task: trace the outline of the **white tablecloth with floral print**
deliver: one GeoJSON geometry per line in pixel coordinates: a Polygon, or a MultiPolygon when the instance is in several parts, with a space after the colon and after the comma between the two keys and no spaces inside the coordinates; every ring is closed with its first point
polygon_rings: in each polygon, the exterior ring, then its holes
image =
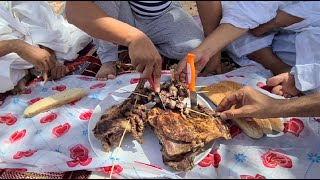
{"type": "MultiPolygon", "coordinates": [[[[4,104],[0,106],[0,168],[33,172],[57,172],[79,170],[85,169],[99,172],[91,177],[106,175],[111,171],[112,157],[98,158],[93,151],[88,140],[88,123],[93,110],[108,94],[124,86],[136,83],[139,78],[139,74],[126,74],[109,81],[97,81],[93,78],[82,76],[68,76],[59,81],[49,82],[43,86],[35,84],[25,94],[8,97],[4,104]],[[23,119],[23,111],[29,105],[42,98],[73,87],[81,87],[89,90],[89,95],[78,101],[36,116],[32,118],[23,119]]],[[[266,136],[258,140],[254,140],[248,137],[238,128],[234,125],[230,127],[233,139],[228,141],[217,139],[217,147],[191,171],[182,173],[170,172],[161,168],[142,162],[126,163],[125,159],[116,160],[115,173],[115,178],[156,178],[160,177],[173,178],[265,178],[269,179],[276,178],[320,178],[320,119],[314,118],[288,118],[282,119],[286,127],[283,133],[272,136],[266,136]]],[[[230,80],[254,87],[264,93],[273,96],[262,88],[271,73],[259,66],[246,66],[226,74],[207,77],[198,77],[197,85],[207,85],[224,80],[230,80]]],[[[163,71],[163,79],[169,78],[170,73],[163,71]]]]}

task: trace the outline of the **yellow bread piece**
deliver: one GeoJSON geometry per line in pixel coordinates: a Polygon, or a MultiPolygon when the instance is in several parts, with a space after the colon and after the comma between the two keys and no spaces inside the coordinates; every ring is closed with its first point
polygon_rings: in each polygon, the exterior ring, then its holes
{"type": "Polygon", "coordinates": [[[25,118],[29,118],[34,116],[40,113],[45,112],[50,110],[75,101],[87,95],[88,93],[85,89],[79,88],[73,88],[64,91],[45,98],[39,101],[38,101],[31,105],[26,108],[24,112],[24,116],[25,118]]]}
{"type": "MultiPolygon", "coordinates": [[[[209,91],[204,93],[204,95],[208,98],[216,105],[220,104],[220,103],[225,96],[243,87],[239,84],[235,82],[229,81],[223,81],[206,87],[205,87],[200,90],[205,91],[209,91]]],[[[257,139],[261,138],[264,134],[262,129],[256,121],[249,121],[241,119],[233,119],[232,121],[239,126],[242,131],[247,135],[252,138],[257,139]]],[[[234,107],[233,105],[232,110],[234,107]]]]}
{"type": "Polygon", "coordinates": [[[272,126],[270,122],[269,119],[255,119],[254,117],[254,120],[262,130],[264,134],[272,134],[272,129],[273,131],[272,126]]]}
{"type": "Polygon", "coordinates": [[[278,132],[282,132],[284,129],[284,125],[280,118],[270,118],[268,119],[271,124],[273,130],[278,132]]]}

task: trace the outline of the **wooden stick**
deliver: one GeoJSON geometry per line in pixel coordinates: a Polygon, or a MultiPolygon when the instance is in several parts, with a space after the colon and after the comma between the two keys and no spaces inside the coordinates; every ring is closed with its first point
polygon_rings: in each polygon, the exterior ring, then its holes
{"type": "MultiPolygon", "coordinates": [[[[121,146],[123,140],[127,130],[128,125],[129,127],[130,120],[130,118],[127,122],[127,124],[120,140],[117,151],[116,152],[112,165],[112,167],[110,173],[109,179],[113,178],[112,177],[112,174],[114,169],[116,157],[118,156],[119,150],[121,146]]],[[[134,106],[135,104],[136,106],[137,100],[136,98],[134,106]]]]}
{"type": "Polygon", "coordinates": [[[209,115],[196,111],[190,108],[187,108],[189,111],[200,114],[205,116],[209,116],[209,115]]]}
{"type": "Polygon", "coordinates": [[[129,127],[130,120],[130,118],[127,122],[127,125],[123,133],[119,143],[118,148],[116,152],[115,156],[113,160],[112,167],[110,173],[109,179],[113,178],[112,177],[112,174],[114,169],[116,157],[118,156],[119,150],[121,147],[121,145],[127,130],[128,125],[129,127]]]}
{"type": "Polygon", "coordinates": [[[148,98],[148,96],[138,93],[127,90],[121,88],[119,89],[133,94],[134,94],[142,96],[148,98]]]}
{"type": "Polygon", "coordinates": [[[203,88],[208,86],[205,85],[202,85],[198,86],[194,86],[197,88],[203,88]]]}
{"type": "Polygon", "coordinates": [[[206,93],[210,91],[197,91],[196,93],[200,94],[201,93],[206,93]]]}

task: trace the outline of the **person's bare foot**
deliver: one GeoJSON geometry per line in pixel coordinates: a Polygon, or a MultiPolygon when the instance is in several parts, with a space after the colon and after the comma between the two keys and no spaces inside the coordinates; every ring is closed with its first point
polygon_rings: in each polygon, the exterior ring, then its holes
{"type": "Polygon", "coordinates": [[[97,74],[96,73],[96,78],[97,80],[101,80],[114,79],[116,76],[116,62],[114,61],[110,61],[112,62],[107,62],[103,64],[102,65],[99,70],[97,74]]]}
{"type": "Polygon", "coordinates": [[[26,84],[30,78],[31,77],[30,74],[28,74],[20,80],[19,81],[15,87],[15,88],[10,91],[14,94],[14,95],[24,93],[26,89],[26,84]]]}
{"type": "Polygon", "coordinates": [[[273,87],[272,91],[270,91],[274,94],[288,98],[296,96],[301,92],[295,87],[295,80],[293,75],[288,72],[287,72],[275,76],[267,80],[267,85],[273,87]]]}

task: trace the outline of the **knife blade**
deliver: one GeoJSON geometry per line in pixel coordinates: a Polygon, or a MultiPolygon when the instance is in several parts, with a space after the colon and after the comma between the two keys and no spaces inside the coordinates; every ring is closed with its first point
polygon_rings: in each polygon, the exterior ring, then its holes
{"type": "Polygon", "coordinates": [[[190,99],[191,109],[197,110],[197,95],[195,86],[196,82],[196,76],[194,63],[194,59],[195,55],[193,54],[188,53],[187,56],[187,71],[189,87],[190,95],[190,99]]]}
{"type": "Polygon", "coordinates": [[[153,91],[154,89],[155,95],[155,99],[156,103],[160,105],[160,109],[161,108],[166,111],[165,105],[164,105],[162,100],[158,92],[155,92],[154,84],[153,77],[148,80],[152,89],[153,91]]]}

